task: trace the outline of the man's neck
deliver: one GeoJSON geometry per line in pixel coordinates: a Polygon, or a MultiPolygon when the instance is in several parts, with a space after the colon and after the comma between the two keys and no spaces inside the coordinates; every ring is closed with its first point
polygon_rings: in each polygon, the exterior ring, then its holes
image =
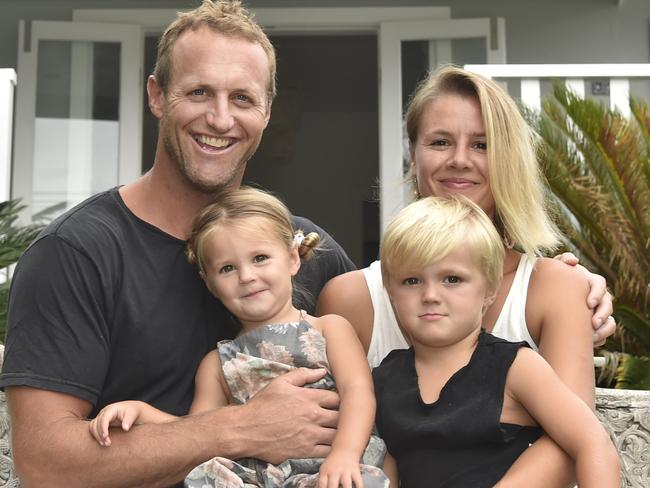
{"type": "Polygon", "coordinates": [[[126,205],[136,216],[167,233],[179,239],[186,240],[189,236],[194,218],[202,207],[211,201],[212,197],[209,193],[201,192],[177,175],[165,175],[164,171],[154,165],[152,169],[136,180],[120,189],[120,194],[126,205]]]}

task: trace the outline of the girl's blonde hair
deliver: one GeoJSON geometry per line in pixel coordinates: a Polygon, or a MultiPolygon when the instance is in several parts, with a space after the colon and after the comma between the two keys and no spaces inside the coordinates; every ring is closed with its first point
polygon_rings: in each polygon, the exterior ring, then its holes
{"type": "MultiPolygon", "coordinates": [[[[213,202],[204,207],[194,220],[192,231],[186,247],[186,254],[190,263],[196,265],[203,274],[206,267],[204,245],[207,237],[214,231],[220,227],[231,225],[256,227],[257,222],[251,219],[260,219],[269,224],[273,234],[278,240],[286,245],[288,250],[297,244],[299,256],[304,260],[311,259],[320,241],[320,236],[314,231],[297,240],[296,235],[302,235],[302,230],[294,230],[290,211],[278,198],[262,190],[244,186],[237,189],[229,189],[219,193],[213,202]]],[[[261,232],[268,233],[268,228],[260,228],[261,232]]]]}
{"type": "MultiPolygon", "coordinates": [[[[410,101],[405,116],[408,139],[411,149],[416,144],[422,113],[431,101],[446,95],[456,95],[478,100],[486,133],[489,170],[489,182],[495,203],[495,223],[505,243],[516,246],[528,254],[539,254],[544,250],[551,250],[559,243],[560,233],[549,216],[544,181],[536,156],[534,133],[525,121],[511,97],[495,82],[478,74],[453,66],[445,66],[431,73],[419,86],[410,101]]],[[[413,173],[410,179],[416,184],[413,173]]]]}
{"type": "Polygon", "coordinates": [[[416,267],[425,267],[439,261],[461,246],[468,246],[476,263],[487,282],[488,290],[495,291],[500,283],[503,271],[504,249],[502,241],[494,225],[480,207],[462,195],[452,195],[448,197],[426,197],[410,204],[400,211],[388,225],[380,246],[380,259],[382,276],[385,287],[389,282],[390,275],[403,266],[416,267]]]}

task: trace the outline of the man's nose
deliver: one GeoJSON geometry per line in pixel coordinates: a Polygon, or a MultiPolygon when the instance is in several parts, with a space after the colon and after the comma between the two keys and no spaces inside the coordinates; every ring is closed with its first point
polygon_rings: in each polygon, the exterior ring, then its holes
{"type": "Polygon", "coordinates": [[[230,104],[228,99],[224,97],[217,97],[209,106],[208,110],[206,113],[206,120],[209,126],[213,128],[220,133],[224,133],[230,130],[234,124],[234,118],[232,113],[230,104]]]}

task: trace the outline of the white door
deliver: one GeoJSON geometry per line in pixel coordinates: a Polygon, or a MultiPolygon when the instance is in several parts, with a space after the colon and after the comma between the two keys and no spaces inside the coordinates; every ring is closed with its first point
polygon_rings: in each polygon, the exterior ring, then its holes
{"type": "Polygon", "coordinates": [[[476,19],[422,20],[416,21],[382,22],[379,31],[380,87],[380,166],[379,171],[381,184],[380,193],[380,225],[383,230],[391,216],[408,202],[409,198],[403,184],[406,153],[402,120],[403,112],[402,77],[402,53],[403,43],[410,41],[429,41],[429,68],[454,61],[451,46],[452,40],[463,39],[484,39],[487,63],[505,63],[505,24],[503,19],[476,19]]]}
{"type": "Polygon", "coordinates": [[[13,167],[12,198],[22,198],[30,218],[38,218],[43,211],[50,209],[47,216],[51,218],[95,193],[132,180],[140,174],[141,158],[142,82],[142,33],[139,25],[78,22],[31,21],[31,36],[25,37],[25,23],[21,21],[19,32],[18,75],[16,102],[15,149],[13,167]]]}

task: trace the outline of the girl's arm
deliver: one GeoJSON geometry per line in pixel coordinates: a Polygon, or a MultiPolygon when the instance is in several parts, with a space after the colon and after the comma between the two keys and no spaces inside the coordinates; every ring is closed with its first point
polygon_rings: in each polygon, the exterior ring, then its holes
{"type": "Polygon", "coordinates": [[[345,273],[329,280],[319,295],[316,310],[316,315],[336,314],[347,319],[355,331],[366,354],[368,350],[372,335],[374,315],[373,305],[363,271],[359,270],[345,273]]]}
{"type": "Polygon", "coordinates": [[[103,408],[89,424],[89,429],[91,434],[101,446],[108,447],[112,444],[109,433],[109,427],[121,427],[123,431],[127,432],[135,424],[142,424],[163,423],[170,422],[179,418],[162,411],[142,401],[123,401],[110,404],[103,408]]]}
{"type": "MultiPolygon", "coordinates": [[[[179,418],[162,411],[142,401],[124,401],[106,405],[89,424],[90,432],[101,445],[107,447],[111,445],[111,440],[109,434],[109,426],[115,427],[119,426],[126,432],[135,424],[167,423],[179,418]]],[[[216,409],[228,405],[227,399],[222,384],[221,366],[217,351],[213,350],[205,356],[199,366],[195,379],[195,395],[189,414],[196,414],[216,409]]]]}
{"type": "Polygon", "coordinates": [[[217,349],[211,351],[204,357],[199,366],[195,378],[195,392],[193,401],[189,413],[192,415],[209,411],[226,406],[230,403],[226,393],[227,387],[223,378],[221,364],[217,349]]]}
{"type": "MultiPolygon", "coordinates": [[[[593,331],[591,325],[591,312],[585,301],[589,288],[587,281],[582,273],[557,261],[549,259],[538,259],[529,286],[526,309],[526,318],[531,334],[538,344],[540,353],[564,383],[593,410],[595,399],[593,361],[593,331]]],[[[521,455],[502,479],[502,486],[523,486],[544,488],[551,486],[572,486],[575,478],[573,461],[547,436],[543,436],[521,455]]]]}
{"type": "Polygon", "coordinates": [[[318,319],[318,326],[326,340],[326,350],[328,359],[340,398],[338,427],[330,452],[320,470],[319,487],[344,485],[342,486],[362,486],[359,469],[360,460],[368,443],[374,421],[376,407],[372,379],[363,349],[350,323],[342,317],[335,315],[327,315],[318,319]]]}
{"type": "Polygon", "coordinates": [[[552,439],[575,460],[578,485],[582,488],[596,487],[603,488],[619,488],[620,469],[618,455],[608,435],[591,409],[564,384],[545,361],[531,349],[520,349],[507,377],[507,391],[515,401],[522,405],[552,439]]]}

